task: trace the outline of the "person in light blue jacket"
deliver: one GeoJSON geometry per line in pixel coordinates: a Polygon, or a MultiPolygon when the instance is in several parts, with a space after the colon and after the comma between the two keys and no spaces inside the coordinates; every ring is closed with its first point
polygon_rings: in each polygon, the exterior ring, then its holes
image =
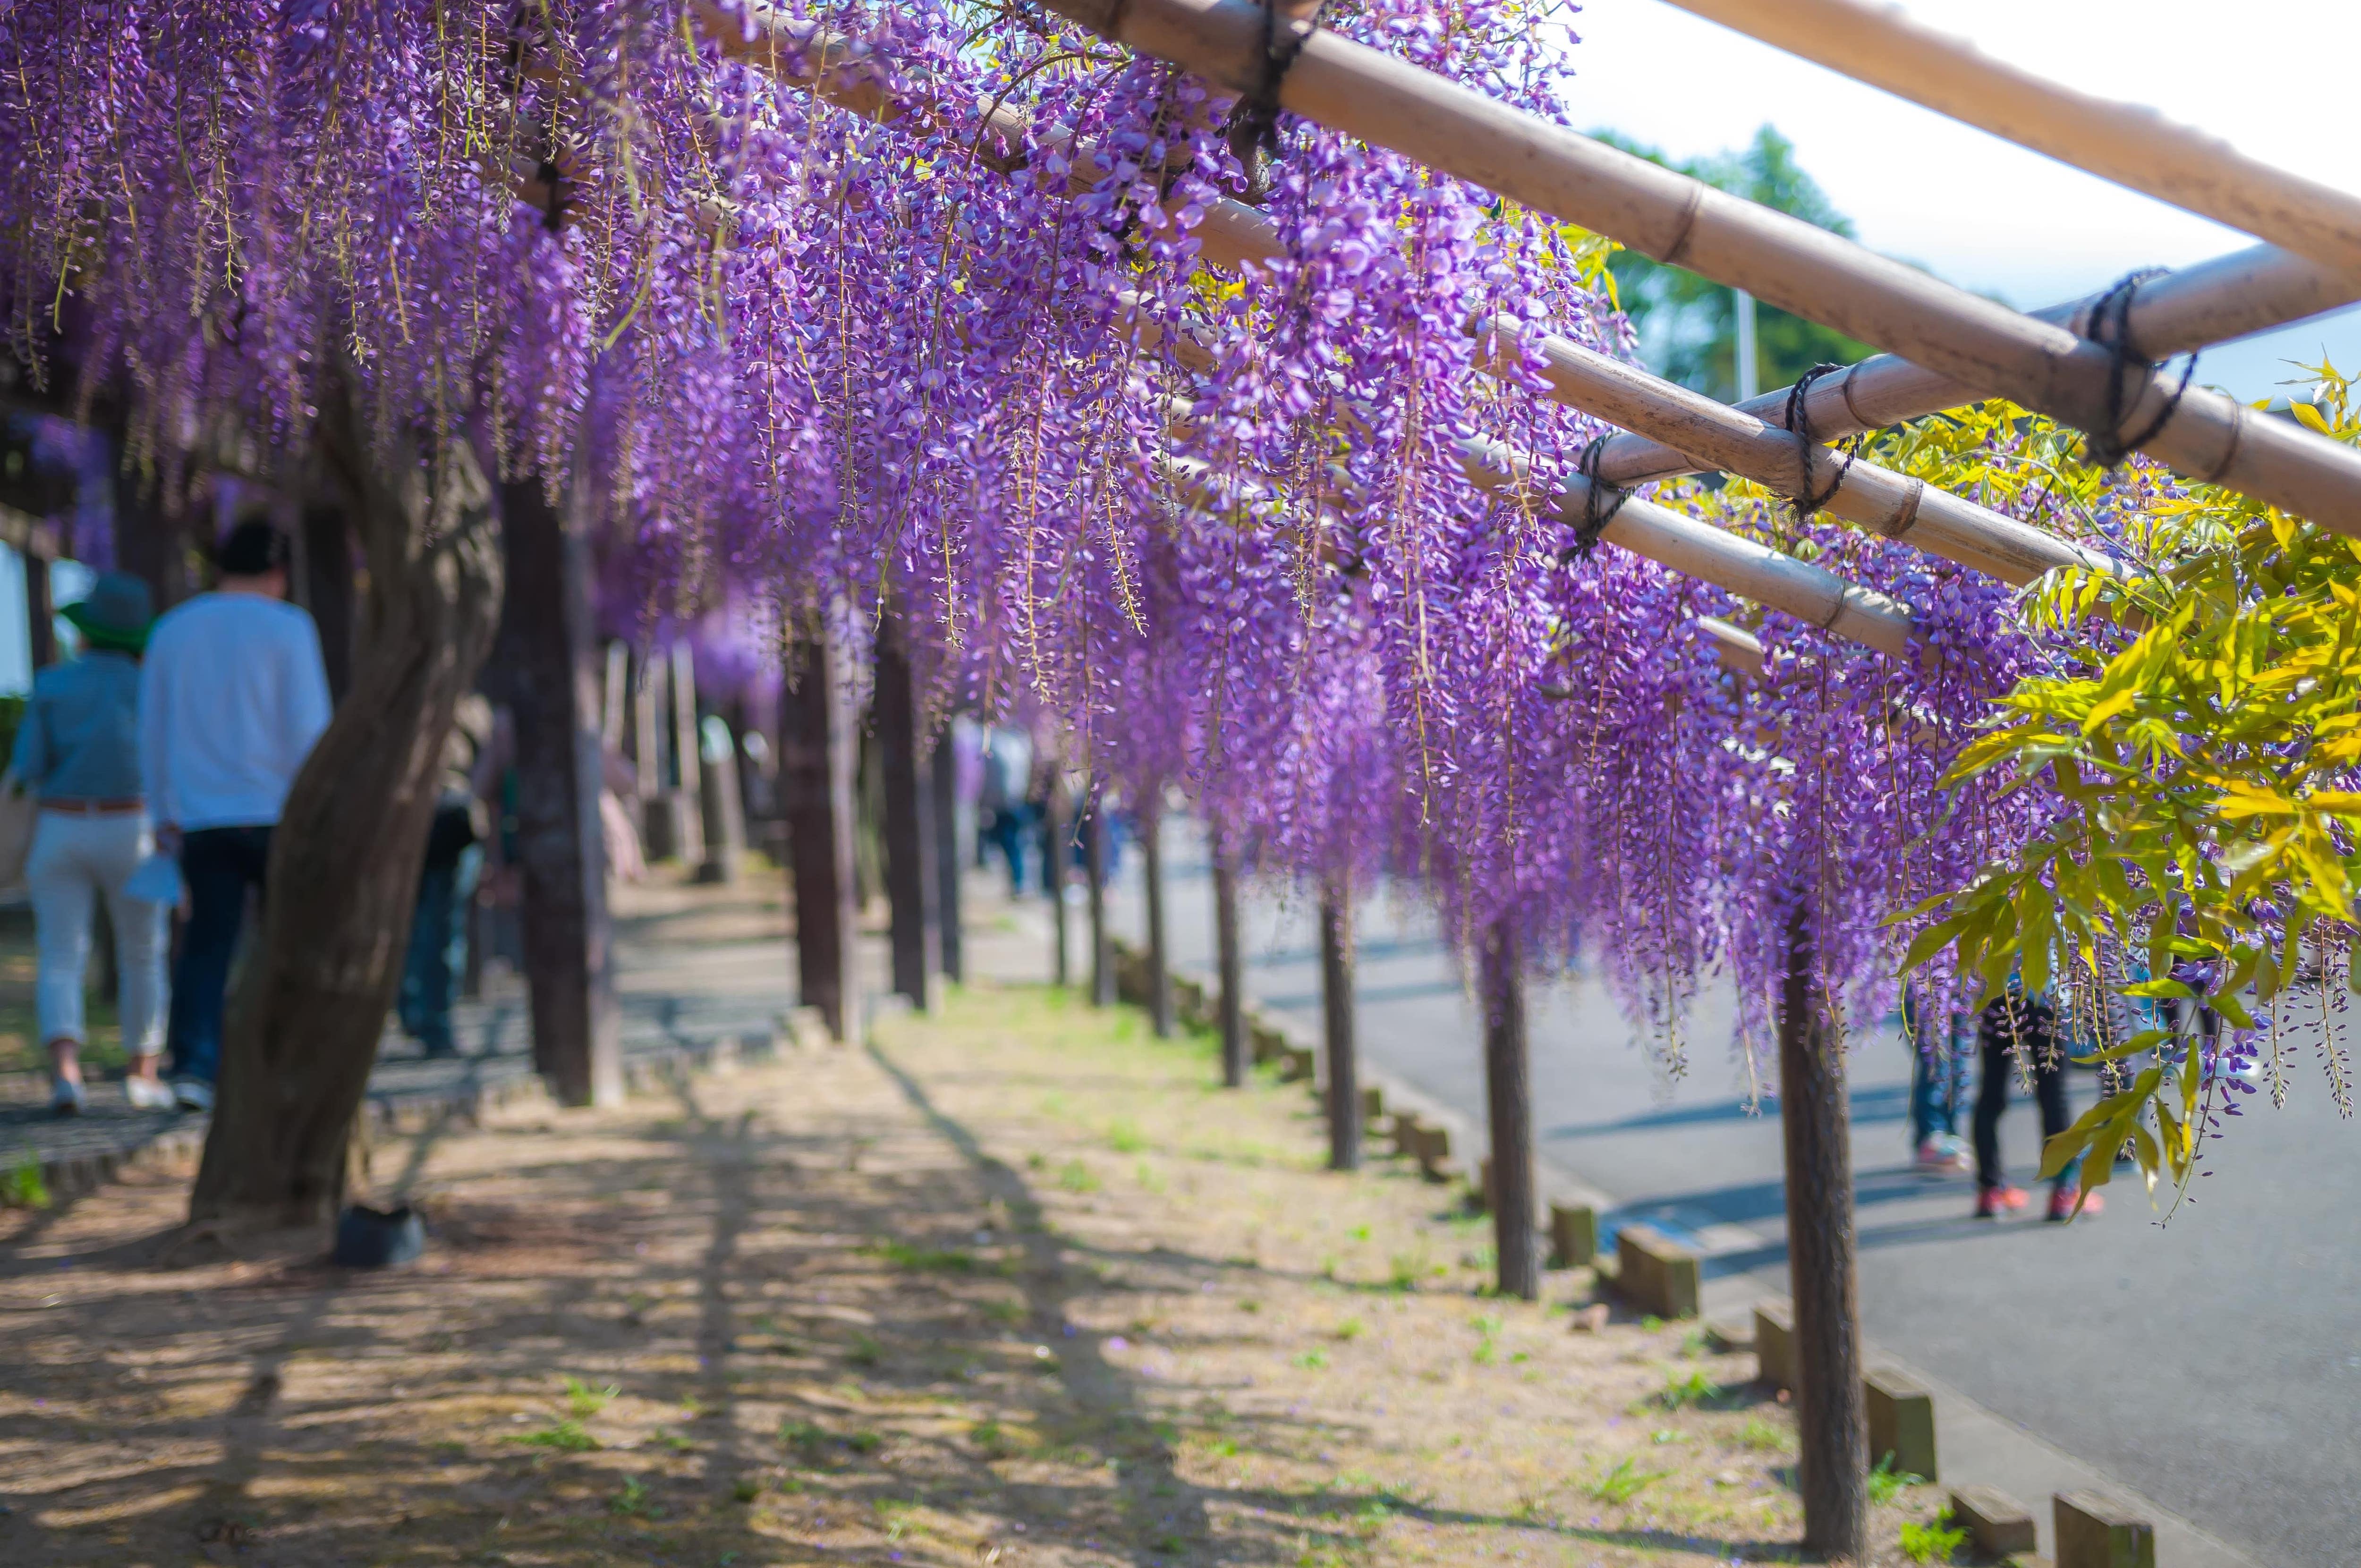
{"type": "Polygon", "coordinates": [[[39,1029],[53,1061],[52,1108],[61,1114],[78,1114],[86,1102],[79,1055],[87,1043],[84,990],[95,903],[104,897],[116,946],[119,1023],[129,1069],[126,1089],[134,1106],[164,1110],[173,1102],[157,1073],[165,1020],[165,907],[131,895],[133,873],[153,850],[150,823],[142,790],[138,752],[140,660],[152,619],[149,588],[136,576],[113,572],[100,576],[88,597],[62,611],[85,641],[82,656],[38,672],[16,738],[12,764],[18,787],[34,795],[39,810],[25,873],[35,913],[38,955],[37,1003],[39,1029]]]}

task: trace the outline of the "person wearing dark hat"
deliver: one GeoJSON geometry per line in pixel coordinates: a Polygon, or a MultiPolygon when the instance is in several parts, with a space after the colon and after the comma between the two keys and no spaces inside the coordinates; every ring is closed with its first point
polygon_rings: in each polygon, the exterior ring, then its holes
{"type": "Polygon", "coordinates": [[[19,786],[35,797],[39,810],[25,872],[38,927],[38,1024],[53,1062],[52,1107],[62,1115],[79,1113],[86,1100],[79,1057],[87,1041],[83,998],[95,901],[104,898],[116,944],[120,1033],[129,1065],[126,1091],[135,1107],[169,1108],[173,1101],[156,1071],[165,1014],[166,908],[133,896],[133,873],[154,850],[149,817],[143,798],[137,741],[140,660],[149,634],[152,601],[147,583],[126,573],[101,575],[86,598],[61,611],[82,639],[82,656],[38,672],[17,733],[12,764],[19,786]]]}
{"type": "Polygon", "coordinates": [[[307,611],[285,602],[291,550],[287,536],[267,520],[255,517],[236,524],[214,551],[217,587],[174,608],[158,620],[148,644],[140,693],[140,758],[161,844],[179,857],[190,909],[175,973],[167,1036],[173,1058],[174,1094],[184,1109],[210,1110],[219,1064],[225,994],[248,896],[263,889],[272,832],[292,781],[330,718],[331,704],[317,630],[307,611]]]}

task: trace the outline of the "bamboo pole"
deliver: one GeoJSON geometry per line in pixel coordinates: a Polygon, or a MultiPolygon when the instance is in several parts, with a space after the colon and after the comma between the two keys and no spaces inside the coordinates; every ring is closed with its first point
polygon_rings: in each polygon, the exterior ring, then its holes
{"type": "Polygon", "coordinates": [[[1672,0],[1683,9],[1897,96],[2181,208],[2276,243],[2342,273],[2361,287],[2361,197],[2272,167],[2200,130],[2173,122],[2153,108],[2100,98],[2047,80],[1985,55],[1970,44],[1917,24],[1896,7],[1866,5],[1860,0],[1672,0]]]}
{"type": "MultiPolygon", "coordinates": [[[[2158,376],[2136,373],[2119,408],[2111,393],[2121,370],[2113,351],[1870,252],[1848,240],[1532,116],[1413,65],[1324,30],[1306,39],[1279,88],[1286,109],[1558,217],[1608,235],[1657,260],[1680,266],[2071,424],[2116,437],[2155,427],[2139,447],[2189,477],[2227,487],[2344,532],[2361,533],[2361,454],[2280,422],[2259,419],[2224,396],[2196,388],[2179,397],[2158,376]]],[[[1242,0],[1051,0],[1050,8],[1109,38],[1244,93],[1263,74],[1263,10],[1242,0]]]]}
{"type": "MultiPolygon", "coordinates": [[[[1820,497],[1828,512],[1876,532],[2019,586],[2061,565],[2112,571],[2107,557],[1918,480],[1865,462],[1840,463],[1835,454],[1752,415],[1554,334],[1533,345],[1556,399],[1629,430],[1642,430],[1675,443],[1680,450],[1790,497],[1820,497]]],[[[1515,365],[1516,323],[1499,317],[1486,351],[1486,362],[1499,371],[1515,365]]]]}
{"type": "MultiPolygon", "coordinates": [[[[2350,304],[2361,291],[2316,263],[2273,247],[2260,245],[2180,270],[2141,285],[2130,300],[2125,333],[2142,356],[2161,358],[2294,323],[2350,304]]],[[[1831,440],[1978,401],[1986,394],[1894,355],[1880,355],[1814,382],[1805,394],[1803,411],[1816,435],[1831,440]]],[[[1611,485],[1629,486],[1697,470],[1697,459],[1641,432],[1609,438],[1596,465],[1596,471],[1611,485]]],[[[2098,294],[2045,308],[2035,314],[2086,336],[2098,294]]],[[[1743,412],[1772,419],[1783,413],[1792,389],[1784,388],[1736,405],[1743,412]]]]}

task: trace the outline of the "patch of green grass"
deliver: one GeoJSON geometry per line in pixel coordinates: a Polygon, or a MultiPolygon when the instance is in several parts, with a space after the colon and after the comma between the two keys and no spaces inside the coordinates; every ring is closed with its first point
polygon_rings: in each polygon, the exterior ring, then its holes
{"type": "Polygon", "coordinates": [[[40,1164],[37,1157],[28,1156],[16,1166],[0,1173],[0,1208],[48,1209],[52,1201],[43,1178],[40,1164]]]}
{"type": "Polygon", "coordinates": [[[565,1378],[565,1394],[570,1413],[579,1420],[600,1414],[620,1393],[620,1387],[611,1384],[600,1388],[595,1388],[570,1376],[565,1378]]]}
{"type": "Polygon", "coordinates": [[[583,1453],[598,1450],[600,1445],[577,1420],[569,1419],[533,1431],[511,1436],[506,1441],[525,1446],[541,1448],[562,1453],[583,1453]]]}
{"type": "Polygon", "coordinates": [[[778,1432],[779,1440],[788,1446],[807,1451],[816,1451],[828,1442],[828,1433],[814,1422],[790,1420],[782,1423],[778,1432]]]}
{"type": "Polygon", "coordinates": [[[1394,1289],[1406,1292],[1412,1290],[1430,1272],[1429,1257],[1422,1246],[1412,1250],[1393,1254],[1389,1261],[1389,1283],[1394,1289]]]}
{"type": "Polygon", "coordinates": [[[1356,1242],[1368,1242],[1372,1236],[1372,1229],[1367,1223],[1354,1226],[1348,1233],[1351,1239],[1356,1242]]]}
{"type": "Polygon", "coordinates": [[[1367,1332],[1366,1324],[1358,1317],[1347,1317],[1336,1326],[1334,1332],[1337,1338],[1348,1342],[1361,1337],[1367,1332]]]}
{"type": "Polygon", "coordinates": [[[1746,1422],[1740,1431],[1739,1440],[1743,1446],[1763,1452],[1784,1453],[1790,1445],[1785,1432],[1776,1425],[1760,1418],[1752,1418],[1746,1422]]]}
{"type": "Polygon", "coordinates": [[[1291,1364],[1301,1368],[1311,1370],[1325,1370],[1331,1363],[1325,1353],[1315,1348],[1304,1352],[1291,1358],[1291,1364]]]}
{"type": "Polygon", "coordinates": [[[1667,1409],[1678,1410],[1705,1403],[1718,1398],[1721,1391],[1718,1384],[1712,1381],[1702,1369],[1693,1369],[1685,1376],[1675,1371],[1667,1373],[1665,1384],[1653,1398],[1655,1403],[1667,1409]]]}
{"type": "Polygon", "coordinates": [[[862,1250],[898,1266],[917,1270],[963,1273],[976,1272],[980,1262],[972,1253],[961,1249],[941,1249],[919,1247],[897,1241],[885,1241],[872,1244],[862,1250]]]}
{"type": "Polygon", "coordinates": [[[1605,1503],[1619,1505],[1628,1501],[1655,1482],[1672,1473],[1643,1471],[1638,1468],[1636,1456],[1628,1455],[1587,1489],[1593,1498],[1605,1503]]]}
{"type": "Polygon", "coordinates": [[[1952,1516],[1948,1508],[1927,1523],[1905,1522],[1900,1529],[1899,1544],[1904,1555],[1916,1564],[1948,1564],[1969,1540],[1971,1531],[1951,1524],[1952,1516]]]}
{"type": "Polygon", "coordinates": [[[1908,1472],[1900,1472],[1895,1469],[1894,1455],[1889,1453],[1881,1458],[1867,1477],[1869,1497],[1872,1506],[1883,1506],[1891,1502],[1905,1487],[1925,1484],[1925,1478],[1908,1472]]]}
{"type": "Polygon", "coordinates": [[[1167,1190],[1167,1183],[1151,1167],[1146,1160],[1141,1160],[1136,1165],[1135,1179],[1138,1186],[1148,1192],[1161,1194],[1167,1190]]]}
{"type": "Polygon", "coordinates": [[[983,1453],[991,1457],[1001,1457],[1013,1451],[1015,1445],[1005,1429],[997,1421],[989,1420],[977,1423],[970,1429],[970,1438],[983,1453]]]}
{"type": "Polygon", "coordinates": [[[843,1440],[844,1445],[852,1453],[865,1456],[874,1453],[884,1445],[884,1438],[879,1433],[869,1431],[861,1431],[848,1434],[843,1440]]]}
{"type": "Polygon", "coordinates": [[[1058,1184],[1062,1190],[1074,1194],[1086,1194],[1098,1191],[1103,1184],[1082,1159],[1074,1158],[1067,1161],[1059,1170],[1058,1184]]]}
{"type": "Polygon", "coordinates": [[[650,1497],[648,1489],[641,1478],[633,1476],[626,1478],[621,1491],[609,1500],[609,1512],[622,1517],[656,1518],[660,1512],[650,1497]]]}
{"type": "Polygon", "coordinates": [[[1117,1121],[1111,1124],[1107,1135],[1108,1147],[1117,1154],[1133,1155],[1145,1151],[1148,1146],[1148,1139],[1135,1123],[1126,1119],[1117,1121]]]}
{"type": "Polygon", "coordinates": [[[985,1303],[982,1310],[988,1321],[1005,1326],[1014,1325],[1022,1321],[1027,1314],[1027,1309],[1022,1302],[1002,1299],[995,1299],[985,1303]]]}
{"type": "Polygon", "coordinates": [[[1472,1324],[1480,1338],[1472,1357],[1477,1365],[1493,1365],[1500,1359],[1499,1338],[1504,1325],[1503,1318],[1496,1314],[1482,1314],[1473,1320],[1472,1324]]]}
{"type": "Polygon", "coordinates": [[[856,1333],[852,1346],[848,1353],[848,1360],[857,1366],[871,1368],[877,1366],[883,1359],[883,1347],[877,1340],[865,1333],[856,1333]]]}
{"type": "Polygon", "coordinates": [[[741,1476],[733,1482],[731,1492],[733,1500],[741,1504],[751,1504],[758,1498],[762,1490],[762,1484],[757,1478],[741,1476]]]}

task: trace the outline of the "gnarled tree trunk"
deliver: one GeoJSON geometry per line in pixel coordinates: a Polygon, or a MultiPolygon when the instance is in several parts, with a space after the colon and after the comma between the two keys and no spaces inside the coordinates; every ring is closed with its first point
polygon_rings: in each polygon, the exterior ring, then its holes
{"type": "Polygon", "coordinates": [[[390,452],[374,448],[345,391],[325,392],[317,440],[324,461],[343,489],[370,571],[350,692],[294,782],[273,839],[260,936],[229,1004],[216,1108],[190,1208],[191,1221],[266,1225],[326,1223],[344,1200],[354,1125],[403,962],[445,743],[456,704],[471,686],[496,631],[503,574],[498,512],[481,465],[464,437],[421,446],[398,433],[390,452]]]}

